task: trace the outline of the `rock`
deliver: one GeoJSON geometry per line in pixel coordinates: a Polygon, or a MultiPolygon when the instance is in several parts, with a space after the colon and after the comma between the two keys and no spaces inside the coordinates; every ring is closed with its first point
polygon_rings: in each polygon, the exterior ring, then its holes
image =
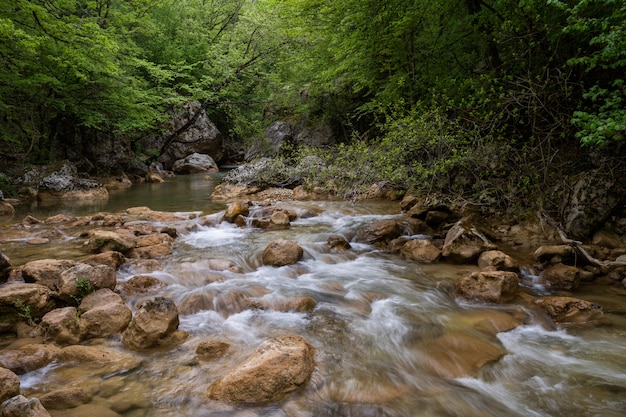
{"type": "Polygon", "coordinates": [[[9,258],[0,251],[0,283],[6,282],[9,276],[12,269],[12,264],[9,258]]]}
{"type": "Polygon", "coordinates": [[[445,334],[432,340],[428,340],[421,344],[418,359],[430,373],[445,378],[476,377],[480,369],[487,364],[499,360],[506,353],[503,348],[480,338],[463,333],[456,332],[445,334]]]}
{"type": "MultiPolygon", "coordinates": [[[[291,124],[289,122],[279,120],[272,123],[265,128],[265,136],[274,155],[278,155],[283,144],[292,145],[293,135],[291,124]]],[[[258,150],[258,153],[262,153],[262,150],[258,150]]]]}
{"type": "Polygon", "coordinates": [[[114,269],[116,269],[126,261],[125,256],[121,252],[113,251],[108,251],[100,253],[93,255],[91,255],[83,260],[84,263],[92,265],[97,265],[99,264],[106,265],[114,269]]]}
{"type": "Polygon", "coordinates": [[[142,358],[133,354],[116,349],[96,346],[72,345],[63,348],[58,351],[55,358],[59,362],[70,365],[80,365],[83,367],[89,367],[95,370],[101,368],[106,375],[118,372],[131,370],[135,369],[141,365],[142,358]]]}
{"type": "Polygon", "coordinates": [[[30,283],[36,283],[45,286],[53,291],[57,291],[60,285],[61,274],[65,271],[77,265],[77,261],[67,260],[44,259],[29,262],[24,265],[21,269],[22,276],[25,282],[30,283]]]}
{"type": "Polygon", "coordinates": [[[136,275],[131,278],[126,282],[122,286],[122,291],[124,295],[133,295],[140,294],[153,293],[167,286],[167,284],[160,280],[154,277],[147,275],[136,275]]]}
{"type": "Polygon", "coordinates": [[[547,245],[538,247],[533,254],[534,259],[542,262],[551,260],[554,258],[558,258],[562,260],[571,258],[575,252],[572,246],[566,245],[547,245]]]}
{"type": "Polygon", "coordinates": [[[134,350],[143,350],[159,346],[167,347],[177,342],[180,335],[176,335],[179,323],[178,310],[173,301],[167,298],[161,297],[155,297],[143,301],[138,304],[135,314],[129,325],[123,334],[122,341],[123,345],[134,350]]]}
{"type": "Polygon", "coordinates": [[[97,230],[92,232],[91,232],[89,240],[84,245],[84,250],[91,253],[100,253],[108,251],[115,251],[123,253],[127,253],[136,246],[135,240],[129,236],[123,236],[116,232],[101,230],[97,230]]]}
{"type": "Polygon", "coordinates": [[[336,234],[332,234],[328,236],[326,244],[328,248],[333,249],[341,250],[342,251],[349,250],[352,248],[349,242],[344,236],[336,234]]]}
{"type": "Polygon", "coordinates": [[[407,258],[422,263],[434,263],[441,257],[441,250],[433,244],[432,240],[426,239],[412,239],[405,243],[401,248],[401,253],[407,258]]]}
{"type": "Polygon", "coordinates": [[[9,202],[5,201],[0,201],[0,217],[11,217],[15,214],[15,210],[13,206],[9,202]]]}
{"type": "Polygon", "coordinates": [[[2,405],[1,413],[2,417],[50,417],[50,415],[37,398],[27,398],[21,395],[18,395],[5,401],[2,405]]]}
{"type": "Polygon", "coordinates": [[[38,185],[37,200],[43,203],[48,203],[62,201],[71,201],[75,203],[83,201],[104,200],[108,199],[108,191],[95,180],[80,177],[75,166],[66,161],[55,167],[52,167],[50,172],[42,178],[38,185]]]}
{"type": "Polygon", "coordinates": [[[613,231],[605,229],[602,229],[595,233],[592,238],[592,244],[599,246],[605,247],[610,249],[614,249],[619,247],[623,245],[623,239],[613,231]]]}
{"type": "Polygon", "coordinates": [[[197,347],[196,350],[196,354],[200,359],[209,361],[217,359],[225,355],[232,345],[218,340],[212,339],[202,341],[197,347]]]}
{"type": "Polygon", "coordinates": [[[463,218],[456,223],[447,233],[442,250],[442,255],[449,261],[455,263],[470,263],[475,261],[481,253],[488,250],[497,249],[478,228],[469,222],[468,218],[463,218]]]}
{"type": "Polygon", "coordinates": [[[270,222],[271,226],[280,227],[289,227],[290,225],[290,220],[289,216],[286,212],[282,211],[275,211],[270,217],[270,222]]]}
{"type": "Polygon", "coordinates": [[[492,309],[486,310],[466,310],[454,316],[452,323],[461,323],[461,328],[468,326],[491,336],[496,336],[497,333],[509,331],[524,324],[524,320],[506,312],[492,309]]]}
{"type": "Polygon", "coordinates": [[[269,339],[262,343],[252,355],[242,363],[221,376],[208,387],[207,394],[210,399],[228,402],[259,405],[277,402],[284,398],[290,393],[303,387],[309,380],[315,365],[314,358],[315,350],[300,336],[292,335],[269,339]]]}
{"type": "Polygon", "coordinates": [[[295,242],[281,239],[271,242],[265,249],[262,255],[262,261],[264,265],[279,266],[291,265],[302,259],[303,255],[303,248],[295,242]]]}
{"type": "Polygon", "coordinates": [[[517,297],[519,278],[515,272],[499,271],[482,271],[480,272],[474,272],[467,275],[458,280],[455,285],[455,295],[462,298],[498,303],[505,303],[513,301],[517,297]]]}
{"type": "Polygon", "coordinates": [[[109,289],[100,289],[84,297],[78,309],[80,316],[80,320],[83,331],[84,338],[96,338],[113,336],[118,334],[125,330],[132,318],[132,312],[126,305],[120,296],[109,289]]]}
{"type": "Polygon", "coordinates": [[[601,306],[579,299],[570,297],[548,296],[535,299],[535,304],[541,306],[556,323],[567,324],[579,324],[593,322],[605,322],[605,318],[601,306]]]}
{"type": "Polygon", "coordinates": [[[403,198],[400,203],[400,206],[402,211],[407,211],[409,210],[419,202],[419,198],[413,195],[408,194],[403,197],[403,198]]]}
{"type": "Polygon", "coordinates": [[[508,255],[500,251],[492,250],[481,253],[478,259],[478,266],[482,268],[492,267],[498,270],[515,272],[519,271],[519,265],[517,261],[508,255]]]}
{"type": "Polygon", "coordinates": [[[20,381],[17,375],[11,371],[7,369],[0,367],[0,404],[6,400],[10,398],[20,394],[20,381]]]}
{"type": "Polygon", "coordinates": [[[69,408],[73,408],[83,404],[89,403],[93,397],[93,393],[88,389],[84,387],[68,387],[54,390],[46,393],[39,398],[44,407],[51,410],[61,410],[69,408]]]}
{"type": "Polygon", "coordinates": [[[210,259],[208,263],[208,267],[212,270],[219,271],[228,271],[236,273],[243,273],[243,269],[234,262],[230,260],[226,259],[210,259]]]}
{"type": "Polygon", "coordinates": [[[156,259],[166,257],[172,253],[172,249],[171,249],[174,239],[169,235],[165,233],[156,233],[154,234],[138,236],[136,239],[136,247],[127,254],[131,258],[156,259]]]}
{"type": "Polygon", "coordinates": [[[55,309],[43,316],[41,325],[45,329],[48,338],[61,345],[71,345],[81,343],[84,333],[84,328],[80,319],[79,321],[78,313],[75,307],[66,307],[55,309]]]}
{"type": "Polygon", "coordinates": [[[209,155],[197,153],[190,154],[183,159],[180,159],[174,162],[172,166],[172,171],[178,174],[210,173],[215,173],[219,172],[219,168],[213,159],[209,155]]]}
{"type": "Polygon", "coordinates": [[[237,202],[230,203],[227,207],[226,211],[224,215],[223,220],[230,223],[234,223],[236,218],[240,215],[245,217],[249,215],[249,210],[251,203],[246,201],[235,201],[237,202]]]}
{"type": "Polygon", "coordinates": [[[576,267],[560,264],[551,267],[545,270],[542,275],[542,279],[547,287],[554,289],[568,290],[569,291],[574,290],[579,287],[580,279],[580,270],[576,267]]]}
{"type": "Polygon", "coordinates": [[[63,272],[60,279],[58,294],[59,298],[69,303],[74,302],[79,302],[83,297],[92,292],[104,288],[115,289],[116,283],[116,274],[114,269],[106,265],[91,265],[81,263],[63,272]]]}
{"type": "Polygon", "coordinates": [[[49,344],[29,344],[18,349],[10,350],[4,350],[0,351],[0,366],[10,370],[19,375],[39,369],[47,365],[56,359],[61,350],[59,347],[49,344]]]}
{"type": "Polygon", "coordinates": [[[311,296],[301,296],[300,297],[290,298],[282,298],[271,300],[267,300],[253,301],[250,307],[265,310],[271,310],[287,312],[294,311],[305,313],[312,311],[316,307],[317,303],[311,296]]]}
{"type": "Polygon", "coordinates": [[[152,171],[147,173],[145,179],[147,183],[162,183],[165,181],[164,180],[161,175],[157,172],[152,171]]]}
{"type": "Polygon", "coordinates": [[[378,221],[366,227],[359,235],[359,239],[370,244],[376,244],[385,243],[399,237],[402,233],[402,229],[396,220],[390,219],[378,221]]]}
{"type": "Polygon", "coordinates": [[[47,287],[37,284],[19,283],[0,285],[0,332],[11,331],[19,321],[33,322],[54,308],[54,303],[51,297],[50,291],[47,287]]]}

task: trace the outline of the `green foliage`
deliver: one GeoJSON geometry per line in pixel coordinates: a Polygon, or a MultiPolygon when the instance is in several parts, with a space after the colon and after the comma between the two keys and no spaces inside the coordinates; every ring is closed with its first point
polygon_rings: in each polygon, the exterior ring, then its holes
{"type": "Polygon", "coordinates": [[[39,319],[33,316],[31,312],[30,306],[25,304],[22,300],[15,300],[14,304],[18,311],[18,316],[24,320],[31,326],[37,325],[36,324],[39,319]]]}
{"type": "Polygon", "coordinates": [[[76,281],[76,287],[77,291],[76,295],[73,295],[72,297],[78,305],[79,305],[84,297],[94,292],[94,291],[88,278],[77,278],[76,281]]]}

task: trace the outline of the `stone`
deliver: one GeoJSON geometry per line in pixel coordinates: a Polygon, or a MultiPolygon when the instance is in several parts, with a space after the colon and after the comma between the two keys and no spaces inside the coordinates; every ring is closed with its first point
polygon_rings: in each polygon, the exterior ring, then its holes
{"type": "Polygon", "coordinates": [[[167,284],[160,280],[154,277],[147,275],[135,275],[122,285],[122,293],[126,295],[133,295],[140,294],[153,293],[167,286],[167,284]]]}
{"type": "Polygon", "coordinates": [[[563,259],[569,258],[575,254],[574,248],[568,245],[544,245],[537,248],[533,254],[534,259],[541,262],[548,261],[556,257],[563,259]]]}
{"type": "Polygon", "coordinates": [[[145,300],[139,303],[135,314],[126,330],[123,332],[122,341],[123,345],[134,350],[143,350],[162,346],[166,347],[178,341],[175,335],[179,325],[178,309],[171,299],[163,297],[153,297],[145,300]]]}
{"type": "Polygon", "coordinates": [[[403,198],[400,202],[400,206],[402,211],[407,211],[409,210],[419,202],[419,198],[413,195],[408,194],[403,197],[403,198]]]}
{"type": "Polygon", "coordinates": [[[1,413],[2,417],[50,417],[50,415],[37,398],[27,398],[21,395],[18,395],[5,401],[2,405],[1,413]]]}
{"type": "Polygon", "coordinates": [[[36,283],[45,286],[53,291],[57,291],[60,285],[61,274],[65,271],[77,265],[77,261],[69,260],[44,259],[29,262],[22,266],[21,271],[23,280],[28,283],[36,283]]]}
{"type": "Polygon", "coordinates": [[[125,262],[126,258],[121,252],[113,251],[106,251],[98,254],[90,255],[82,261],[87,264],[94,265],[100,264],[109,266],[110,267],[116,269],[125,262]]]}
{"type": "Polygon", "coordinates": [[[145,179],[147,183],[161,183],[165,182],[161,175],[157,172],[153,171],[146,173],[145,179]]]}
{"type": "Polygon", "coordinates": [[[8,278],[12,269],[12,264],[9,258],[0,251],[0,283],[5,282],[8,278]]]}
{"type": "Polygon", "coordinates": [[[80,320],[83,331],[84,338],[97,338],[113,336],[118,334],[125,330],[132,318],[132,312],[119,295],[111,290],[106,289],[100,289],[84,297],[78,309],[80,316],[80,320]]]}
{"type": "Polygon", "coordinates": [[[147,246],[135,248],[131,250],[128,254],[129,258],[146,259],[159,259],[164,258],[172,254],[172,250],[170,245],[166,244],[156,244],[158,245],[147,246]]]}
{"type": "Polygon", "coordinates": [[[20,394],[20,381],[17,375],[13,372],[7,369],[0,367],[0,403],[1,403],[10,398],[20,394]]]}
{"type": "Polygon", "coordinates": [[[11,217],[15,215],[15,210],[13,206],[13,205],[6,201],[0,201],[0,217],[11,217]]]}
{"type": "Polygon", "coordinates": [[[46,393],[39,397],[40,402],[46,409],[53,410],[61,410],[69,408],[73,408],[83,404],[89,403],[93,397],[93,393],[88,389],[84,387],[67,387],[54,390],[46,393]]]}
{"type": "Polygon", "coordinates": [[[15,325],[20,321],[34,321],[42,316],[46,313],[54,308],[54,302],[51,298],[51,294],[49,289],[43,285],[26,283],[12,283],[0,286],[0,332],[12,331],[15,325]]]}
{"type": "Polygon", "coordinates": [[[290,220],[289,216],[286,212],[282,211],[275,211],[270,217],[270,223],[272,226],[281,227],[288,227],[290,224],[290,220]]]}
{"type": "Polygon", "coordinates": [[[89,293],[104,288],[115,289],[116,283],[116,276],[115,269],[106,265],[98,264],[92,265],[81,263],[65,271],[61,275],[58,293],[59,298],[69,303],[76,303],[89,293]]]}
{"type": "Polygon", "coordinates": [[[349,242],[344,236],[336,234],[332,234],[328,236],[326,245],[330,249],[336,249],[342,251],[349,250],[352,248],[349,242]]]}
{"type": "Polygon", "coordinates": [[[84,245],[84,250],[90,253],[99,253],[109,251],[115,251],[123,253],[127,253],[136,246],[135,240],[129,236],[124,236],[112,231],[96,230],[91,232],[88,240],[84,245]]]}
{"type": "Polygon", "coordinates": [[[213,339],[207,339],[209,340],[204,340],[197,346],[196,350],[196,354],[200,359],[208,361],[214,360],[219,358],[225,355],[232,346],[228,343],[213,339]]]}
{"type": "Polygon", "coordinates": [[[390,219],[385,220],[381,220],[373,223],[362,230],[359,235],[359,240],[363,241],[370,244],[376,244],[385,243],[399,237],[402,233],[402,229],[396,220],[390,219]]]}
{"type": "Polygon", "coordinates": [[[243,216],[249,216],[249,210],[251,203],[246,201],[236,201],[228,205],[226,210],[224,214],[223,220],[230,223],[234,223],[236,218],[240,215],[243,216]]]}
{"type": "Polygon", "coordinates": [[[557,289],[570,291],[578,288],[580,281],[580,272],[579,268],[562,264],[558,264],[550,267],[544,271],[541,277],[547,287],[553,289],[557,289]]]}
{"type": "Polygon", "coordinates": [[[262,261],[264,265],[279,266],[277,267],[294,264],[303,258],[303,248],[295,242],[283,239],[279,239],[271,242],[265,249],[262,255],[262,261]]]}
{"type": "Polygon", "coordinates": [[[28,344],[17,349],[0,351],[0,366],[10,370],[18,375],[24,374],[41,368],[47,365],[56,359],[61,350],[59,347],[51,344],[28,344]]]}
{"type": "Polygon", "coordinates": [[[172,171],[178,174],[210,173],[215,173],[219,172],[219,168],[213,159],[209,155],[197,153],[189,155],[182,159],[176,160],[172,166],[172,171]]]}
{"type": "Polygon", "coordinates": [[[455,294],[456,296],[472,300],[478,300],[496,303],[507,303],[512,301],[517,297],[519,278],[517,274],[513,272],[501,271],[483,271],[479,272],[474,272],[464,276],[455,283],[455,294]]]}
{"type": "Polygon", "coordinates": [[[283,399],[290,393],[304,387],[309,380],[315,366],[314,356],[316,350],[311,346],[300,336],[292,335],[269,339],[262,343],[250,357],[240,364],[222,375],[208,387],[207,394],[209,399],[241,404],[259,405],[277,402],[283,399]]]}
{"type": "Polygon", "coordinates": [[[481,253],[478,259],[478,267],[485,268],[492,267],[498,270],[515,272],[519,271],[519,265],[517,261],[510,256],[500,251],[496,250],[492,250],[481,253]]]}
{"type": "Polygon", "coordinates": [[[210,259],[208,265],[211,270],[220,271],[228,271],[236,273],[243,273],[243,269],[234,262],[230,260],[226,259],[222,259],[216,258],[218,259],[210,259]]]}
{"type": "Polygon", "coordinates": [[[462,264],[474,262],[482,252],[496,249],[495,247],[479,229],[470,222],[468,218],[463,218],[456,223],[447,233],[442,250],[442,254],[449,262],[462,264]]]}
{"type": "Polygon", "coordinates": [[[571,297],[551,296],[546,297],[541,297],[536,299],[535,304],[541,306],[552,319],[554,322],[562,324],[576,324],[604,322],[606,319],[602,310],[601,306],[587,301],[571,297]]]}
{"type": "Polygon", "coordinates": [[[433,263],[439,260],[441,254],[441,250],[433,244],[432,240],[426,239],[412,239],[405,243],[401,248],[401,253],[407,258],[422,263],[433,263]]]}
{"type": "Polygon", "coordinates": [[[483,309],[479,310],[465,310],[461,313],[453,315],[452,326],[459,323],[461,328],[468,326],[491,336],[496,336],[497,333],[509,331],[524,324],[523,319],[503,311],[492,309],[483,309]]]}
{"type": "Polygon", "coordinates": [[[78,313],[75,307],[67,307],[55,309],[43,316],[41,325],[46,331],[47,338],[61,345],[71,345],[80,343],[83,339],[84,331],[81,320],[79,320],[78,313]]]}

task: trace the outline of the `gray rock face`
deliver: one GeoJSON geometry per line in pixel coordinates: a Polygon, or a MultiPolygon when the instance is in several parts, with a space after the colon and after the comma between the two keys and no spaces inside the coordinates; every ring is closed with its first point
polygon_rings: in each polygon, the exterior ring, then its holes
{"type": "Polygon", "coordinates": [[[171,170],[178,174],[188,174],[208,172],[212,172],[214,173],[220,171],[214,160],[209,155],[197,153],[193,153],[183,158],[175,161],[171,170]]]}
{"type": "Polygon", "coordinates": [[[66,161],[56,170],[43,177],[39,184],[40,189],[43,189],[55,192],[67,192],[71,191],[92,189],[100,186],[97,181],[90,179],[78,177],[77,168],[72,164],[66,161]]]}

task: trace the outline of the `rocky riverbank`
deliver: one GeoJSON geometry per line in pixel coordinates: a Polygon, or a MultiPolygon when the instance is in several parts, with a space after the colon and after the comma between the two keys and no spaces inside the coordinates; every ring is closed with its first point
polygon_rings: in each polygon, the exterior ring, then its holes
{"type": "MultiPolygon", "coordinates": [[[[265,190],[262,194],[230,203],[226,211],[207,215],[160,212],[144,207],[129,208],[123,213],[102,213],[82,217],[59,215],[44,219],[28,217],[3,229],[1,243],[27,245],[37,250],[22,259],[0,255],[0,330],[4,336],[0,356],[2,416],[47,416],[48,410],[75,410],[73,415],[85,415],[93,403],[97,414],[120,413],[141,405],[118,401],[123,392],[123,383],[113,389],[104,377],[95,372],[92,386],[57,387],[37,399],[21,395],[18,376],[53,364],[104,366],[108,375],[133,371],[152,353],[176,349],[186,343],[190,334],[179,329],[180,316],[204,310],[218,310],[227,315],[254,309],[311,312],[319,301],[307,295],[269,301],[262,296],[269,290],[258,287],[225,294],[199,294],[178,304],[160,293],[168,284],[150,273],[164,268],[180,238],[201,226],[217,226],[222,223],[276,232],[289,229],[293,221],[322,214],[311,210],[293,210],[286,201],[280,204],[266,198],[286,197],[289,190],[265,190]],[[132,279],[121,281],[118,272],[131,267],[135,273],[132,279]]],[[[487,218],[409,196],[398,202],[402,215],[365,225],[352,235],[330,235],[325,243],[325,251],[359,255],[352,245],[365,245],[417,264],[464,264],[470,269],[445,290],[462,302],[499,306],[520,306],[545,318],[545,327],[602,324],[607,322],[602,306],[577,298],[576,291],[582,285],[600,285],[624,293],[626,245],[623,236],[605,231],[596,233],[591,244],[566,240],[559,228],[546,217],[522,224],[503,224],[499,218],[487,218]],[[550,294],[537,296],[528,287],[540,283],[550,294]]],[[[258,405],[276,402],[306,387],[316,366],[315,349],[303,337],[295,334],[269,338],[238,365],[219,374],[206,389],[207,400],[229,403],[258,405]]],[[[450,377],[475,376],[484,365],[500,359],[506,351],[474,337],[447,334],[420,348],[426,356],[425,364],[434,374],[450,377]]],[[[300,263],[304,255],[300,242],[277,238],[267,246],[255,264],[278,268],[300,263]]],[[[521,325],[525,319],[494,310],[475,319],[475,325],[491,336],[521,325]]],[[[216,339],[205,339],[195,346],[196,361],[215,361],[237,347],[216,339]]],[[[241,275],[243,267],[227,259],[211,258],[208,269],[241,275]]],[[[371,294],[370,303],[384,295],[371,294]]]]}

